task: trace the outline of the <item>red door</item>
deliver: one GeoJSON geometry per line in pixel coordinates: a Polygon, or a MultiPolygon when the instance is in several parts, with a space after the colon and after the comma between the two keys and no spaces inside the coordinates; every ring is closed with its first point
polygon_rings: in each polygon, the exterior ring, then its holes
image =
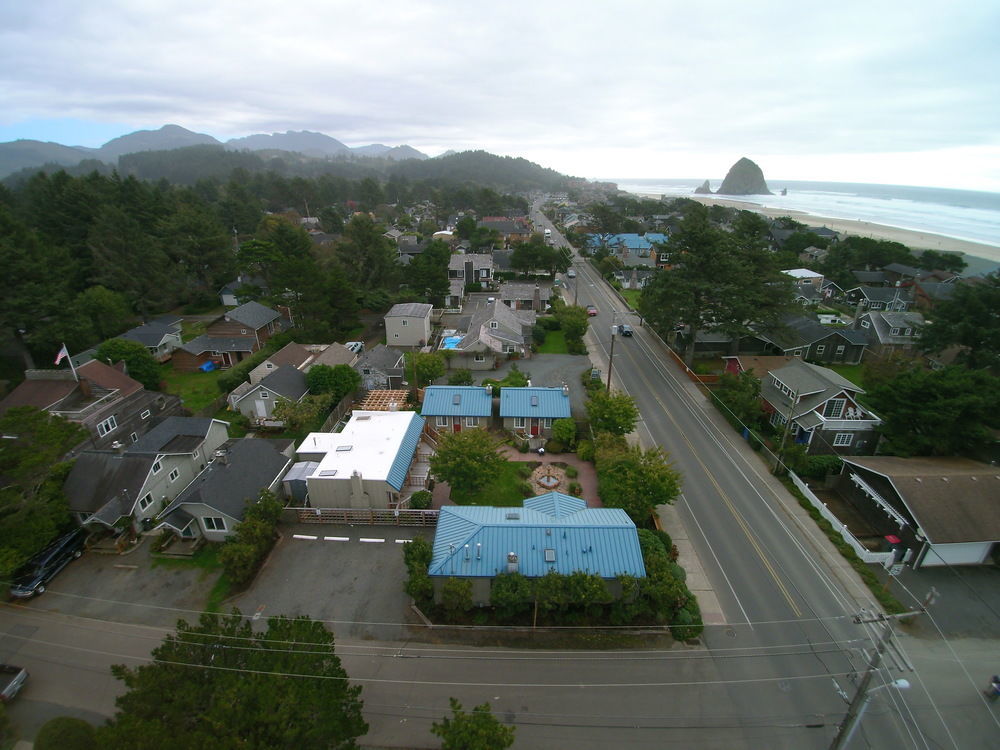
{"type": "Polygon", "coordinates": [[[456,417],[453,422],[453,432],[457,433],[461,431],[461,419],[456,417]]]}
{"type": "Polygon", "coordinates": [[[539,418],[532,418],[530,426],[530,434],[533,436],[538,436],[539,432],[539,418]]]}

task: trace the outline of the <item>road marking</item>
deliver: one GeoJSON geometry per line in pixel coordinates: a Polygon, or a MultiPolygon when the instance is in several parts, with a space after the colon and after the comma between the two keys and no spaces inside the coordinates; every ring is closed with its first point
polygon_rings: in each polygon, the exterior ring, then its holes
{"type": "Polygon", "coordinates": [[[251,618],[255,621],[259,620],[262,616],[263,612],[267,605],[260,605],[257,609],[255,613],[251,618]]]}
{"type": "Polygon", "coordinates": [[[360,538],[359,541],[363,543],[384,543],[386,539],[382,538],[360,538]]]}
{"type": "Polygon", "coordinates": [[[402,544],[412,542],[412,539],[396,539],[395,542],[397,544],[402,544]]]}
{"type": "Polygon", "coordinates": [[[294,534],[293,537],[294,539],[307,540],[316,540],[319,538],[314,535],[310,535],[294,534]]]}
{"type": "Polygon", "coordinates": [[[344,542],[351,541],[349,537],[325,536],[324,537],[324,541],[335,541],[344,542]]]}

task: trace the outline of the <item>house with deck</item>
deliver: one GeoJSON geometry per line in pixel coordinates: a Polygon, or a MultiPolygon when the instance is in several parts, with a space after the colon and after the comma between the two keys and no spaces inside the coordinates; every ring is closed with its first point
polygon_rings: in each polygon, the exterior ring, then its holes
{"type": "Polygon", "coordinates": [[[184,344],[174,352],[173,361],[174,369],[181,372],[194,372],[208,365],[212,368],[229,368],[261,349],[270,338],[284,327],[280,313],[252,300],[227,312],[208,325],[205,333],[184,344]]]}
{"type": "Polygon", "coordinates": [[[539,578],[552,571],[567,575],[580,570],[604,578],[613,596],[621,596],[616,579],[621,574],[644,579],[646,573],[635,525],[623,510],[614,508],[588,508],[582,499],[554,491],[524,500],[521,507],[444,506],[439,514],[428,573],[434,585],[436,599],[440,597],[443,585],[450,577],[472,581],[472,598],[475,605],[489,605],[492,581],[500,574],[517,573],[529,578],[539,578]]]}

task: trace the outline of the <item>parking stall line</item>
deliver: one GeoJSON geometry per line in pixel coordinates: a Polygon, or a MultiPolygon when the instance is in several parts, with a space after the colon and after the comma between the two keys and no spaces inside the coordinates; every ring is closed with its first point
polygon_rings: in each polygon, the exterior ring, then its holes
{"type": "Polygon", "coordinates": [[[363,543],[384,543],[386,539],[382,538],[360,538],[359,541],[363,543]]]}
{"type": "Polygon", "coordinates": [[[396,539],[395,542],[397,544],[403,544],[407,543],[412,542],[412,539],[396,539]]]}
{"type": "Polygon", "coordinates": [[[307,540],[317,540],[318,536],[312,535],[294,534],[293,537],[294,539],[307,540]]]}
{"type": "Polygon", "coordinates": [[[333,541],[344,542],[351,541],[349,537],[328,536],[324,536],[324,541],[333,541]]]}

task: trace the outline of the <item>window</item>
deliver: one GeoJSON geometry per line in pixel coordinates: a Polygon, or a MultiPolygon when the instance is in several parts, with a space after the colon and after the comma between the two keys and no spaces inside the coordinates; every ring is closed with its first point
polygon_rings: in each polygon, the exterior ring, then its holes
{"type": "Polygon", "coordinates": [[[816,348],[816,354],[818,355],[822,355],[825,351],[825,345],[818,345],[816,348]]]}
{"type": "Polygon", "coordinates": [[[175,468],[168,475],[170,482],[176,481],[179,476],[179,469],[175,468]]]}
{"type": "Polygon", "coordinates": [[[525,417],[514,417],[514,429],[525,429],[525,417]]]}
{"type": "Polygon", "coordinates": [[[545,428],[551,428],[552,426],[552,422],[553,422],[552,418],[544,418],[542,423],[542,427],[545,428]]]}
{"type": "Polygon", "coordinates": [[[847,432],[845,433],[836,433],[833,443],[834,447],[850,446],[853,441],[853,433],[847,432]]]}
{"type": "Polygon", "coordinates": [[[824,416],[835,419],[841,417],[846,401],[845,399],[832,399],[827,402],[825,409],[824,416]]]}
{"type": "Polygon", "coordinates": [[[203,517],[202,520],[204,527],[206,531],[226,531],[225,519],[221,517],[203,517]]]}
{"type": "Polygon", "coordinates": [[[142,411],[140,414],[140,418],[144,420],[149,418],[151,415],[151,411],[147,409],[147,410],[142,411]]]}
{"type": "Polygon", "coordinates": [[[802,355],[802,351],[801,349],[797,349],[792,352],[793,356],[797,357],[801,357],[802,355]]]}
{"type": "Polygon", "coordinates": [[[160,472],[162,468],[161,460],[157,459],[152,466],[152,474],[156,474],[160,472]]]}
{"type": "Polygon", "coordinates": [[[505,353],[515,353],[516,349],[515,345],[508,344],[503,347],[505,348],[504,349],[505,353]]]}
{"type": "Polygon", "coordinates": [[[111,416],[97,425],[97,429],[99,436],[104,436],[108,434],[112,431],[117,428],[117,422],[115,416],[111,416]]]}
{"type": "Polygon", "coordinates": [[[404,318],[404,319],[401,320],[401,325],[402,327],[406,327],[408,324],[408,320],[404,318]]]}
{"type": "Polygon", "coordinates": [[[465,427],[477,427],[477,417],[465,417],[465,427]]]}
{"type": "Polygon", "coordinates": [[[136,432],[132,432],[130,435],[130,441],[133,443],[137,442],[139,438],[138,434],[136,432]]]}
{"type": "Polygon", "coordinates": [[[399,338],[399,333],[393,333],[393,337],[397,339],[399,338]]]}
{"type": "Polygon", "coordinates": [[[838,345],[836,349],[836,356],[840,357],[844,354],[845,350],[845,345],[838,345]]]}
{"type": "Polygon", "coordinates": [[[149,506],[152,502],[152,497],[151,493],[147,493],[146,495],[139,499],[139,507],[141,511],[145,511],[149,506]]]}
{"type": "Polygon", "coordinates": [[[260,393],[260,398],[262,399],[266,399],[270,398],[269,392],[265,390],[262,389],[260,393]]]}
{"type": "Polygon", "coordinates": [[[490,328],[493,329],[497,329],[498,327],[498,322],[494,320],[490,320],[490,328]]]}
{"type": "Polygon", "coordinates": [[[866,329],[871,327],[870,326],[870,322],[867,320],[862,320],[861,323],[861,327],[866,329]]]}
{"type": "Polygon", "coordinates": [[[475,363],[476,362],[485,362],[486,359],[485,354],[481,353],[477,353],[474,358],[475,363]]]}
{"type": "Polygon", "coordinates": [[[241,328],[241,334],[247,334],[247,329],[243,328],[241,328]]]}
{"type": "Polygon", "coordinates": [[[436,427],[446,427],[448,424],[448,416],[436,416],[436,427]]]}
{"type": "Polygon", "coordinates": [[[908,337],[912,335],[912,329],[910,328],[906,328],[903,335],[904,335],[908,337]]]}

